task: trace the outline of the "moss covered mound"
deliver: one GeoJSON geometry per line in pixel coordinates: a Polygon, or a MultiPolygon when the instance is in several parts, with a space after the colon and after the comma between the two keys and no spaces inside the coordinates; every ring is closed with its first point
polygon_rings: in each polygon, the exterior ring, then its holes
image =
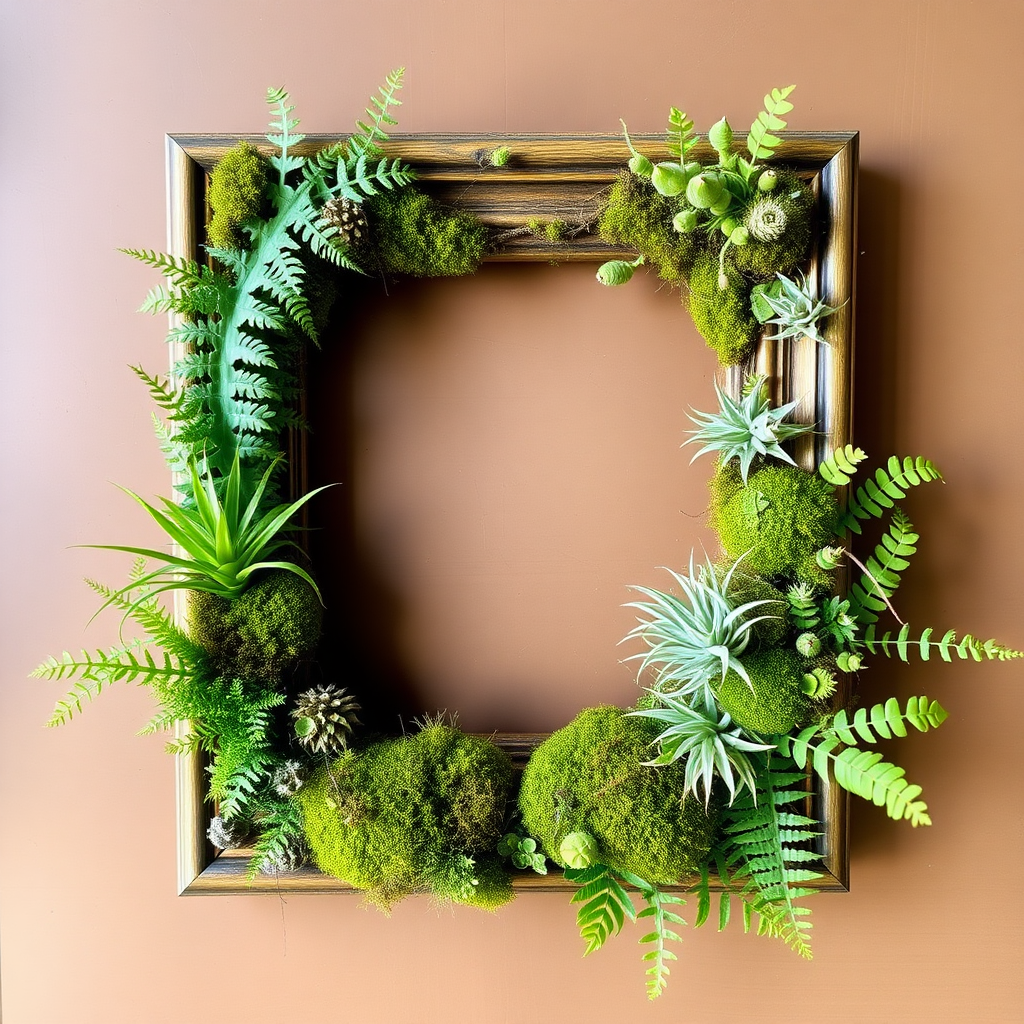
{"type": "Polygon", "coordinates": [[[795,652],[781,648],[752,654],[741,659],[750,679],[750,686],[734,671],[730,671],[717,690],[716,697],[720,706],[741,726],[763,735],[788,733],[797,725],[805,724],[810,711],[810,702],[801,692],[802,660],[795,652]]]}
{"type": "Polygon", "coordinates": [[[440,898],[488,908],[500,906],[512,898],[511,881],[493,851],[502,835],[506,808],[513,791],[513,766],[507,754],[491,743],[438,724],[409,737],[378,742],[360,751],[350,750],[321,770],[299,792],[306,837],[320,869],[365,891],[377,902],[385,906],[414,891],[430,890],[440,898]]]}
{"type": "Polygon", "coordinates": [[[814,557],[816,550],[835,541],[840,512],[832,487],[817,475],[786,465],[768,465],[750,474],[744,487],[738,469],[731,464],[720,468],[710,483],[711,499],[710,524],[717,532],[726,555],[733,560],[743,556],[742,568],[769,578],[795,577],[827,585],[832,577],[819,567],[814,557]]]}
{"type": "Polygon", "coordinates": [[[225,674],[246,678],[274,680],[315,649],[321,632],[323,610],[320,600],[310,585],[294,572],[275,569],[244,591],[237,600],[230,602],[205,592],[191,591],[189,599],[189,631],[192,638],[207,650],[225,674]]]}
{"type": "Polygon", "coordinates": [[[645,719],[626,717],[621,709],[603,706],[585,710],[571,723],[552,735],[534,751],[523,774],[519,804],[525,828],[541,843],[547,856],[560,864],[559,849],[564,836],[573,832],[588,832],[598,841],[602,863],[632,872],[654,884],[674,883],[695,871],[710,849],[718,816],[714,799],[709,812],[691,796],[681,803],[684,786],[684,762],[654,769],[641,763],[653,756],[652,744],[658,732],[657,724],[645,719]]]}
{"type": "Polygon", "coordinates": [[[661,278],[676,284],[688,275],[697,250],[695,235],[676,232],[671,225],[676,207],[655,190],[649,181],[624,170],[613,185],[607,202],[600,216],[599,229],[602,240],[624,246],[644,255],[646,262],[657,268],[661,278]]]}
{"type": "Polygon", "coordinates": [[[208,196],[213,216],[207,230],[209,244],[218,248],[231,249],[243,247],[244,240],[238,229],[241,224],[261,213],[267,194],[269,162],[249,142],[241,141],[224,155],[212,172],[208,196]]]}
{"type": "Polygon", "coordinates": [[[779,273],[788,274],[798,266],[807,256],[811,240],[811,215],[814,199],[811,189],[791,170],[778,169],[778,185],[770,192],[756,192],[744,210],[740,220],[748,228],[749,240],[747,244],[736,248],[734,254],[735,267],[747,275],[759,280],[767,280],[779,273]]]}
{"type": "Polygon", "coordinates": [[[694,261],[689,279],[689,307],[695,326],[710,347],[716,350],[722,365],[733,365],[742,361],[753,350],[760,328],[750,308],[750,284],[726,261],[727,288],[719,288],[719,256],[717,251],[702,251],[694,261]]]}
{"type": "MultiPolygon", "coordinates": [[[[789,630],[786,615],[788,603],[784,592],[760,576],[744,571],[744,561],[734,571],[730,581],[729,596],[731,603],[736,606],[755,601],[768,601],[773,603],[758,606],[748,614],[748,618],[765,617],[751,628],[751,636],[758,647],[772,647],[781,644],[789,630]]],[[[728,563],[717,568],[720,578],[724,578],[730,567],[728,563]]]]}
{"type": "Polygon", "coordinates": [[[487,228],[471,215],[451,209],[412,187],[406,187],[396,191],[382,192],[366,202],[365,206],[380,268],[386,273],[433,277],[459,276],[473,273],[478,267],[486,251],[488,240],[487,228]]]}

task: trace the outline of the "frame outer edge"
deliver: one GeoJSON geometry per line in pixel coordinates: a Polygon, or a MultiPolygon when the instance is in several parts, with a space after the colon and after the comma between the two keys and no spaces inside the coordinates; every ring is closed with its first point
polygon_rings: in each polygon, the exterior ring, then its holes
{"type": "MultiPolygon", "coordinates": [[[[175,775],[177,895],[186,894],[209,860],[202,820],[205,797],[200,756],[195,751],[175,756],[175,775]]],[[[196,198],[194,162],[174,138],[168,135],[165,139],[166,194],[166,221],[168,253],[189,259],[194,256],[197,239],[192,214],[196,198]]],[[[185,616],[184,593],[174,590],[173,610],[175,623],[183,623],[185,616]]],[[[183,353],[179,344],[171,344],[169,353],[171,370],[183,353]]],[[[175,739],[185,738],[189,732],[188,722],[176,722],[174,731],[175,739]]],[[[172,314],[170,326],[175,326],[175,318],[172,314]]]]}

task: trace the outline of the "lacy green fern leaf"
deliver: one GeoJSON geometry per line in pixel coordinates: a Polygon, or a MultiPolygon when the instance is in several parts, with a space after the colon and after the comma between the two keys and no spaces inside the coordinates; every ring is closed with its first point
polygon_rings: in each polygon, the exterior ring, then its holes
{"type": "Polygon", "coordinates": [[[878,468],[873,478],[869,478],[849,496],[847,509],[842,518],[842,525],[857,534],[862,533],[859,521],[882,517],[888,509],[894,508],[895,502],[905,497],[908,489],[933,480],[943,480],[942,475],[934,463],[922,457],[913,458],[908,456],[901,460],[896,456],[891,456],[885,469],[878,468]]]}
{"type": "Polygon", "coordinates": [[[648,999],[654,1000],[662,994],[667,984],[670,971],[668,962],[678,959],[675,953],[666,946],[667,941],[682,941],[680,936],[672,926],[685,926],[685,920],[677,913],[669,908],[686,904],[681,897],[659,891],[656,887],[635,876],[623,873],[624,879],[637,887],[647,906],[637,914],[637,918],[648,921],[654,929],[638,939],[641,944],[651,944],[652,948],[643,953],[642,960],[651,964],[646,970],[648,999]]]}
{"type": "Polygon", "coordinates": [[[844,447],[837,449],[819,465],[818,472],[827,482],[836,486],[844,486],[850,482],[852,476],[857,470],[857,465],[867,458],[867,453],[860,449],[848,444],[844,447]]]}
{"type": "Polygon", "coordinates": [[[851,585],[849,595],[850,613],[859,624],[865,625],[877,622],[879,617],[889,606],[889,601],[900,584],[900,575],[909,565],[909,557],[916,553],[919,536],[914,530],[909,518],[897,507],[893,512],[888,531],[884,534],[865,564],[866,571],[861,576],[859,581],[851,585]]]}
{"type": "MultiPolygon", "coordinates": [[[[751,913],[758,916],[758,933],[778,937],[804,958],[811,959],[809,910],[795,902],[815,891],[803,885],[821,874],[805,866],[821,858],[807,847],[807,841],[818,835],[814,818],[786,809],[807,799],[806,775],[773,767],[777,764],[793,769],[787,760],[772,753],[766,757],[757,778],[757,794],[744,793],[725,812],[723,856],[719,871],[727,885],[745,903],[745,926],[749,927],[751,913]]],[[[723,919],[728,921],[728,910],[722,910],[723,919]]]]}
{"type": "Polygon", "coordinates": [[[841,709],[828,721],[828,728],[834,731],[841,741],[849,746],[857,746],[861,740],[870,743],[907,735],[907,722],[919,731],[926,732],[931,728],[937,728],[948,718],[948,712],[936,701],[922,696],[909,698],[905,709],[901,709],[899,702],[895,697],[891,697],[883,704],[875,704],[869,709],[862,707],[857,710],[851,721],[845,708],[841,709]]]}
{"type": "Polygon", "coordinates": [[[203,268],[193,260],[145,249],[120,248],[119,251],[161,272],[174,288],[181,288],[199,284],[203,279],[203,268]]]}
{"type": "Polygon", "coordinates": [[[586,946],[584,955],[588,955],[601,947],[610,936],[620,931],[626,919],[635,920],[635,910],[628,894],[607,865],[596,863],[582,869],[565,868],[565,878],[581,886],[572,896],[571,903],[583,903],[577,914],[577,923],[586,946]]]}
{"type": "Polygon", "coordinates": [[[909,664],[911,649],[924,661],[929,660],[932,651],[936,650],[943,661],[952,662],[954,653],[960,660],[972,659],[977,662],[988,660],[1004,661],[1024,657],[1024,653],[1004,646],[993,639],[981,641],[967,633],[959,642],[955,630],[949,630],[938,640],[931,640],[934,631],[931,627],[925,628],[917,638],[911,638],[911,625],[905,624],[894,639],[890,630],[877,637],[874,625],[869,625],[862,640],[870,653],[880,653],[889,658],[895,657],[909,664]]]}
{"type": "Polygon", "coordinates": [[[359,119],[356,123],[357,131],[350,137],[348,143],[350,151],[357,156],[377,156],[381,154],[378,143],[386,141],[389,137],[383,125],[393,126],[398,123],[389,114],[390,107],[402,105],[396,94],[401,87],[405,69],[399,67],[387,75],[383,86],[378,89],[378,94],[370,97],[370,106],[366,108],[369,124],[359,119]]]}
{"type": "Polygon", "coordinates": [[[782,140],[772,133],[786,129],[787,122],[781,118],[793,109],[793,105],[786,99],[796,87],[792,85],[781,89],[773,89],[764,98],[764,108],[757,116],[752,124],[747,137],[747,149],[755,161],[771,158],[782,140]]]}

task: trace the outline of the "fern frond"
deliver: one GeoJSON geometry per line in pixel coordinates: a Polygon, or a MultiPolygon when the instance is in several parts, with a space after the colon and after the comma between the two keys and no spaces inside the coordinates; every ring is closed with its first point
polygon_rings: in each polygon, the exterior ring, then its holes
{"type": "Polygon", "coordinates": [[[380,154],[379,142],[386,141],[389,137],[383,126],[394,126],[398,122],[388,113],[391,108],[402,104],[395,94],[401,89],[405,68],[401,67],[394,70],[386,76],[384,84],[378,90],[378,94],[370,97],[370,106],[365,109],[370,122],[356,121],[357,131],[350,137],[348,145],[352,153],[358,157],[366,155],[372,157],[380,154]]]}
{"type": "Polygon", "coordinates": [[[888,509],[892,509],[896,501],[906,497],[907,490],[911,487],[935,480],[943,480],[942,475],[934,463],[922,457],[906,457],[902,460],[896,456],[891,456],[885,469],[878,468],[873,478],[869,478],[849,496],[847,509],[842,518],[842,525],[857,534],[862,533],[859,521],[882,517],[888,509]]]}
{"type": "Polygon", "coordinates": [[[678,959],[675,953],[666,947],[666,941],[681,941],[681,937],[670,925],[685,926],[685,920],[678,914],[667,908],[686,903],[682,898],[660,891],[652,885],[646,883],[638,887],[647,906],[637,914],[638,919],[648,919],[654,929],[640,938],[639,942],[653,944],[653,948],[644,953],[642,959],[652,965],[647,970],[647,993],[650,1000],[658,998],[665,989],[670,972],[668,961],[678,959]]]}
{"type": "Polygon", "coordinates": [[[150,375],[141,366],[129,365],[129,369],[145,384],[153,401],[167,414],[169,420],[175,422],[184,420],[188,415],[186,395],[183,389],[174,388],[169,380],[150,375]]]}
{"type": "Polygon", "coordinates": [[[849,594],[850,614],[862,625],[876,623],[881,613],[890,607],[889,601],[900,584],[900,575],[909,565],[908,558],[916,553],[919,535],[913,531],[912,523],[902,510],[895,508],[887,531],[876,546],[873,555],[868,557],[861,579],[851,586],[849,594]]]}
{"type": "Polygon", "coordinates": [[[180,288],[199,283],[202,279],[202,269],[195,261],[181,257],[146,249],[119,248],[119,251],[161,272],[174,288],[180,288]]]}
{"type": "Polygon", "coordinates": [[[290,155],[288,151],[290,147],[299,143],[306,137],[302,134],[293,134],[292,130],[298,126],[300,119],[294,119],[289,116],[294,107],[288,104],[289,93],[283,88],[268,88],[266,99],[268,104],[275,109],[276,118],[270,122],[271,131],[265,137],[280,150],[279,155],[270,156],[270,162],[279,172],[279,183],[283,188],[288,173],[301,167],[304,162],[303,158],[290,155]]]}
{"type": "Polygon", "coordinates": [[[937,728],[948,718],[948,712],[936,701],[922,696],[908,698],[905,709],[901,709],[899,702],[895,697],[891,697],[883,704],[875,704],[869,709],[862,707],[858,709],[850,721],[846,709],[840,709],[827,723],[826,727],[834,731],[841,741],[848,746],[857,746],[861,740],[870,743],[908,735],[906,722],[922,733],[932,728],[937,728]]]}
{"type": "Polygon", "coordinates": [[[818,472],[829,483],[835,486],[844,486],[849,483],[852,476],[857,470],[857,465],[867,458],[867,453],[861,449],[849,444],[844,447],[837,449],[819,465],[818,472]]]}
{"type": "Polygon", "coordinates": [[[796,87],[791,85],[782,89],[773,89],[764,98],[764,108],[757,116],[752,124],[747,137],[747,149],[755,161],[771,158],[782,140],[772,133],[785,130],[787,123],[781,116],[793,110],[793,105],[786,99],[796,87]]]}
{"type": "Polygon", "coordinates": [[[1004,661],[1024,657],[1024,653],[1004,646],[993,639],[981,641],[967,633],[958,643],[955,630],[949,630],[937,641],[930,639],[934,631],[930,626],[923,630],[918,638],[911,638],[910,624],[905,624],[894,639],[890,630],[877,637],[874,625],[868,626],[862,640],[870,653],[881,653],[890,658],[895,657],[910,664],[910,652],[913,648],[923,661],[929,660],[932,651],[937,650],[942,660],[952,662],[954,653],[960,660],[972,659],[977,662],[988,660],[1004,661]]]}
{"type": "Polygon", "coordinates": [[[894,764],[884,761],[880,752],[850,747],[835,752],[841,741],[834,733],[818,739],[816,726],[811,726],[792,737],[782,737],[778,748],[790,756],[799,767],[805,768],[809,753],[815,771],[824,779],[829,780],[829,766],[833,770],[836,783],[849,792],[885,807],[888,815],[895,820],[909,820],[914,827],[931,825],[925,801],[917,799],[922,791],[921,787],[907,782],[904,769],[894,764]]]}
{"type": "Polygon", "coordinates": [[[582,886],[572,895],[571,902],[584,904],[577,912],[577,923],[586,946],[584,955],[588,955],[601,947],[610,936],[619,932],[627,918],[631,921],[635,920],[635,910],[629,896],[608,866],[596,863],[582,869],[565,868],[565,878],[582,886]]]}
{"type": "Polygon", "coordinates": [[[694,122],[688,118],[687,114],[675,107],[671,107],[666,139],[666,147],[671,155],[677,159],[680,163],[684,161],[687,153],[698,141],[693,132],[694,122]]]}
{"type": "MultiPolygon", "coordinates": [[[[765,757],[763,770],[758,773],[757,803],[753,794],[745,794],[725,810],[724,857],[719,869],[724,882],[744,901],[745,928],[749,928],[753,913],[758,917],[758,933],[780,938],[803,958],[811,959],[809,910],[795,903],[814,891],[802,884],[819,877],[820,873],[803,866],[821,858],[805,844],[818,834],[815,819],[784,808],[807,799],[806,789],[799,788],[807,779],[802,773],[773,769],[772,763],[780,758],[776,753],[765,757]]],[[[724,920],[728,921],[728,909],[722,909],[724,920]]]]}

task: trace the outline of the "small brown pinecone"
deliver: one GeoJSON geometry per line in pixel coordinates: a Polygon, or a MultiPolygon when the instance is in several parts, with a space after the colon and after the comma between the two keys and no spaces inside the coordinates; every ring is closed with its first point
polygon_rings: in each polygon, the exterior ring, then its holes
{"type": "Polygon", "coordinates": [[[295,724],[295,734],[299,741],[310,753],[332,755],[345,749],[354,726],[360,724],[356,714],[361,707],[346,690],[333,685],[321,685],[299,695],[291,714],[295,724]]]}
{"type": "Polygon", "coordinates": [[[368,223],[365,213],[360,205],[344,197],[337,197],[328,201],[321,210],[321,218],[329,224],[337,228],[337,233],[334,237],[341,244],[350,248],[358,247],[366,238],[368,233],[368,223]]]}

